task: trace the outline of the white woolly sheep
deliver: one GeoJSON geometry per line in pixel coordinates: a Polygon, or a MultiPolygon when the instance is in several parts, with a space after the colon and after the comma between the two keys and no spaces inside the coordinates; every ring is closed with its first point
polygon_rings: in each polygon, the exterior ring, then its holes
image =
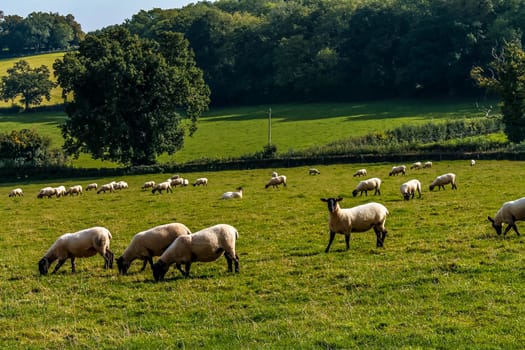
{"type": "Polygon", "coordinates": [[[21,188],[14,188],[16,189],[12,189],[9,193],[9,197],[12,197],[23,196],[23,192],[21,188]]]}
{"type": "Polygon", "coordinates": [[[449,173],[438,176],[435,179],[429,186],[430,191],[432,191],[436,185],[437,186],[440,191],[442,187],[444,189],[446,188],[443,186],[450,183],[452,189],[457,189],[456,182],[456,175],[453,173],[449,173]]]}
{"type": "Polygon", "coordinates": [[[90,183],[92,184],[88,184],[86,187],[86,191],[95,190],[97,190],[98,186],[98,184],[96,183],[90,183]]]}
{"type": "Polygon", "coordinates": [[[364,169],[360,169],[356,171],[353,175],[353,177],[355,177],[366,176],[367,174],[367,170],[363,168],[364,169]]]}
{"type": "Polygon", "coordinates": [[[473,159],[471,159],[470,162],[470,166],[474,166],[476,163],[477,162],[473,159]]]}
{"type": "Polygon", "coordinates": [[[169,180],[172,187],[175,187],[179,185],[182,186],[184,185],[184,178],[178,177],[179,178],[171,179],[169,180]]]}
{"type": "Polygon", "coordinates": [[[82,195],[83,191],[83,189],[81,185],[76,185],[68,188],[64,195],[71,195],[76,194],[78,197],[78,195],[82,195]]]}
{"type": "Polygon", "coordinates": [[[498,235],[501,235],[502,231],[502,227],[504,223],[508,225],[503,233],[505,236],[511,228],[515,231],[518,236],[521,236],[516,225],[516,222],[525,220],[525,197],[519,199],[512,201],[505,202],[496,214],[494,220],[489,215],[487,219],[491,222],[493,227],[498,235]]]}
{"type": "Polygon", "coordinates": [[[171,265],[175,264],[176,268],[181,272],[183,276],[188,277],[190,272],[190,267],[193,262],[211,262],[216,260],[224,254],[228,265],[228,272],[233,272],[233,263],[235,266],[235,272],[239,273],[239,258],[236,253],[235,247],[236,241],[239,237],[238,231],[232,226],[225,224],[219,224],[214,226],[203,229],[190,235],[183,235],[178,237],[164,252],[153,266],[153,276],[156,281],[162,280],[171,265]],[[185,269],[180,268],[183,263],[185,265],[185,269]]]}
{"type": "Polygon", "coordinates": [[[272,177],[265,186],[265,190],[266,189],[271,186],[275,188],[278,188],[280,184],[284,184],[283,185],[285,188],[287,185],[286,181],[287,179],[285,175],[279,175],[276,177],[272,177]]]}
{"type": "Polygon", "coordinates": [[[189,184],[189,180],[185,178],[183,180],[182,186],[188,186],[189,184]]]}
{"type": "Polygon", "coordinates": [[[181,176],[177,174],[173,175],[170,179],[171,180],[177,179],[181,176]]]}
{"type": "Polygon", "coordinates": [[[329,216],[329,227],[330,235],[329,242],[324,253],[328,252],[333,241],[336,233],[345,234],[346,250],[349,250],[350,237],[352,232],[365,232],[373,228],[376,234],[376,247],[383,247],[386,236],[388,232],[385,227],[385,222],[389,213],[386,207],[381,204],[373,202],[350,208],[341,209],[338,203],[344,199],[340,197],[338,198],[321,198],[321,201],[326,202],[328,206],[329,216]]]}
{"type": "Polygon", "coordinates": [[[94,227],[86,229],[73,233],[66,233],[59,237],[49,249],[42,259],[38,262],[39,270],[41,275],[46,275],[51,264],[58,259],[58,261],[53,271],[54,274],[64,263],[67,259],[71,259],[72,272],[75,273],[75,258],[90,257],[98,253],[104,258],[104,268],[112,268],[114,255],[109,248],[112,236],[109,230],[103,227],[94,227]]]}
{"type": "Polygon", "coordinates": [[[320,173],[320,171],[318,169],[314,168],[310,168],[308,172],[310,176],[311,175],[319,175],[320,173]]]}
{"type": "Polygon", "coordinates": [[[353,196],[357,196],[358,192],[362,196],[363,191],[367,197],[367,191],[375,190],[374,195],[381,195],[380,188],[382,182],[381,179],[377,178],[371,178],[363,181],[360,181],[356,187],[352,192],[353,196]]]}
{"type": "Polygon", "coordinates": [[[114,182],[110,182],[112,183],[108,183],[101,186],[100,189],[97,190],[97,194],[99,194],[103,192],[106,193],[106,191],[113,192],[114,192],[114,182]]]}
{"type": "Polygon", "coordinates": [[[155,185],[156,184],[155,181],[148,181],[144,183],[141,188],[142,189],[144,190],[145,189],[153,188],[155,185]]]}
{"type": "Polygon", "coordinates": [[[421,198],[421,184],[419,180],[414,179],[403,183],[400,187],[400,191],[405,200],[409,200],[412,198],[413,200],[416,190],[418,193],[418,198],[421,198]]]}
{"type": "Polygon", "coordinates": [[[278,175],[279,174],[275,171],[274,172],[273,171],[271,175],[272,179],[273,177],[277,177],[278,175]]]}
{"type": "Polygon", "coordinates": [[[193,184],[194,188],[196,186],[201,186],[199,185],[206,186],[208,185],[208,179],[204,177],[202,178],[200,178],[196,179],[194,183],[193,184]]]}
{"type": "Polygon", "coordinates": [[[65,186],[61,186],[63,185],[56,187],[55,190],[56,191],[55,194],[57,198],[62,197],[60,196],[65,196],[66,192],[66,190],[65,186]]]}
{"type": "Polygon", "coordinates": [[[192,233],[184,224],[178,223],[171,223],[169,224],[160,225],[135,234],[127,248],[123,252],[122,256],[117,259],[117,264],[120,274],[126,274],[132,262],[137,259],[143,260],[143,264],[140,272],[144,271],[148,262],[153,269],[153,257],[162,255],[162,254],[176,238],[182,235],[188,235],[192,233]]]}
{"type": "Polygon", "coordinates": [[[125,181],[120,181],[116,182],[113,182],[114,189],[117,190],[128,189],[129,187],[128,183],[125,181]]]}
{"type": "Polygon", "coordinates": [[[418,161],[418,162],[413,163],[410,168],[411,169],[415,169],[417,170],[422,168],[422,163],[418,161]]]}
{"type": "Polygon", "coordinates": [[[402,165],[398,166],[393,166],[389,174],[389,176],[394,176],[400,174],[405,175],[406,173],[406,167],[405,165],[402,165]]]}
{"type": "Polygon", "coordinates": [[[221,199],[233,199],[237,198],[242,199],[243,197],[243,191],[242,187],[238,187],[237,190],[237,192],[226,192],[222,194],[221,199]]]}
{"type": "Polygon", "coordinates": [[[50,187],[45,187],[41,189],[37,195],[37,198],[41,198],[45,197],[50,198],[55,195],[56,195],[56,188],[50,187]]]}
{"type": "Polygon", "coordinates": [[[166,190],[166,194],[168,192],[173,192],[171,184],[171,182],[167,181],[160,183],[155,185],[152,189],[152,194],[153,194],[158,191],[160,193],[162,193],[163,190],[166,190]]]}
{"type": "Polygon", "coordinates": [[[423,164],[423,168],[432,168],[433,163],[430,161],[428,161],[423,164]]]}

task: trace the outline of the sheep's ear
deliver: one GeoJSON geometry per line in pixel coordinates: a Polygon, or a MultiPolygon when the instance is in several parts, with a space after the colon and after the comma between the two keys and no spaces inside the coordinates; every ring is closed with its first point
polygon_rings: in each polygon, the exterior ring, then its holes
{"type": "Polygon", "coordinates": [[[324,202],[328,202],[328,199],[324,198],[319,199],[324,202]]]}
{"type": "Polygon", "coordinates": [[[489,216],[488,215],[488,220],[493,223],[494,223],[494,219],[493,219],[489,216]]]}
{"type": "Polygon", "coordinates": [[[344,199],[341,197],[339,197],[335,200],[338,202],[342,201],[344,199]]]}

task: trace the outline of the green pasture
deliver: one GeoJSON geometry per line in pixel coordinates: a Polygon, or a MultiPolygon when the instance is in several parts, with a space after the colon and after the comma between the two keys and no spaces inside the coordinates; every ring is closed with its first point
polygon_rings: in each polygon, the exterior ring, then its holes
{"type": "MultiPolygon", "coordinates": [[[[112,194],[85,193],[79,197],[36,199],[40,187],[108,182],[121,179],[81,179],[1,184],[3,215],[0,221],[5,230],[0,237],[0,347],[7,349],[145,349],[393,349],[521,349],[525,340],[524,239],[511,231],[506,237],[497,237],[486,217],[494,215],[503,202],[522,197],[525,175],[523,162],[479,160],[473,168],[468,161],[435,161],[431,169],[408,171],[406,176],[388,177],[392,164],[357,164],[318,166],[320,176],[308,176],[308,167],[180,174],[192,181],[201,176],[209,177],[209,186],[176,188],[173,193],[160,195],[139,189],[146,180],[162,181],[173,174],[160,174],[123,177],[131,188],[112,194]],[[149,267],[141,274],[139,261],[132,264],[129,276],[118,276],[116,268],[104,271],[101,256],[77,260],[77,273],[73,275],[67,262],[56,275],[39,276],[36,264],[59,235],[97,225],[105,226],[113,232],[112,249],[118,258],[135,233],[157,225],[173,221],[182,222],[194,231],[220,222],[236,226],[241,236],[236,244],[241,266],[240,274],[227,274],[225,258],[211,263],[194,263],[191,278],[184,279],[171,268],[163,282],[155,283],[149,267]],[[372,231],[352,235],[349,252],[344,250],[344,237],[338,234],[329,254],[323,253],[328,240],[326,204],[318,199],[330,196],[344,196],[343,206],[348,207],[372,201],[383,203],[391,211],[386,224],[388,232],[384,248],[375,248],[375,236],[372,231]],[[352,197],[351,192],[360,179],[351,177],[355,170],[363,167],[368,170],[368,176],[383,178],[382,195],[352,197]],[[418,178],[423,184],[423,198],[404,202],[399,191],[400,184],[412,178],[418,178]],[[448,172],[456,172],[458,189],[429,192],[428,186],[435,177],[448,172]],[[288,176],[288,187],[276,190],[263,188],[273,169],[288,176]],[[220,201],[221,193],[243,186],[243,200],[220,201]],[[21,187],[26,195],[22,198],[8,198],[7,192],[14,187],[21,187]]],[[[525,223],[517,224],[525,233],[525,223]]]]}

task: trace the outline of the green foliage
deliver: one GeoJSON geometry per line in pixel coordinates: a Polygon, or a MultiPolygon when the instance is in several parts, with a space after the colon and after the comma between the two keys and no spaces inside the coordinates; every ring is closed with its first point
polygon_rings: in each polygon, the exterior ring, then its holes
{"type": "Polygon", "coordinates": [[[18,131],[14,130],[9,133],[0,134],[0,160],[3,166],[11,167],[14,166],[18,167],[23,166],[32,166],[37,167],[45,165],[64,165],[66,160],[63,154],[57,150],[50,149],[50,139],[39,135],[33,130],[25,129],[18,131]]]}

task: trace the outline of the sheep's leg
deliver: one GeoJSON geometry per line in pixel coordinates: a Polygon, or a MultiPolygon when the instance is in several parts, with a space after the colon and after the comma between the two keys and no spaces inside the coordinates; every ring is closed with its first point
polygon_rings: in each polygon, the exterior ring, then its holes
{"type": "Polygon", "coordinates": [[[72,273],[75,273],[76,271],[75,257],[71,257],[71,261],[72,273]]]}
{"type": "Polygon", "coordinates": [[[66,257],[66,259],[62,259],[58,260],[57,264],[54,269],[53,272],[53,274],[57,272],[58,270],[64,263],[67,259],[66,257]]]}
{"type": "Polygon", "coordinates": [[[234,264],[235,268],[235,272],[238,273],[240,272],[239,263],[239,259],[238,255],[235,255],[234,264]]]}
{"type": "Polygon", "coordinates": [[[153,269],[153,260],[151,256],[146,256],[148,257],[145,257],[143,261],[143,265],[141,271],[141,272],[145,270],[146,266],[147,263],[149,262],[151,268],[153,269]]]}
{"type": "Polygon", "coordinates": [[[177,264],[175,265],[178,270],[180,271],[183,276],[186,276],[186,272],[181,268],[181,264],[177,264]]]}
{"type": "Polygon", "coordinates": [[[512,226],[512,227],[518,236],[520,236],[520,234],[518,230],[517,225],[514,223],[512,226]]]}
{"type": "Polygon", "coordinates": [[[345,235],[345,239],[346,249],[348,251],[350,247],[350,234],[346,234],[348,235],[345,235]]]}
{"type": "Polygon", "coordinates": [[[233,270],[233,262],[232,258],[229,253],[225,252],[224,256],[227,261],[228,268],[228,272],[232,272],[233,270]]]}
{"type": "Polygon", "coordinates": [[[105,261],[104,266],[105,269],[110,268],[110,270],[113,266],[114,254],[111,250],[107,249],[104,255],[103,256],[105,261]]]}
{"type": "Polygon", "coordinates": [[[330,247],[335,237],[335,233],[334,231],[330,231],[329,243],[328,244],[325,250],[325,253],[328,253],[330,247]]]}
{"type": "Polygon", "coordinates": [[[189,277],[190,272],[191,262],[189,262],[185,264],[185,271],[186,269],[185,277],[189,277]]]}

